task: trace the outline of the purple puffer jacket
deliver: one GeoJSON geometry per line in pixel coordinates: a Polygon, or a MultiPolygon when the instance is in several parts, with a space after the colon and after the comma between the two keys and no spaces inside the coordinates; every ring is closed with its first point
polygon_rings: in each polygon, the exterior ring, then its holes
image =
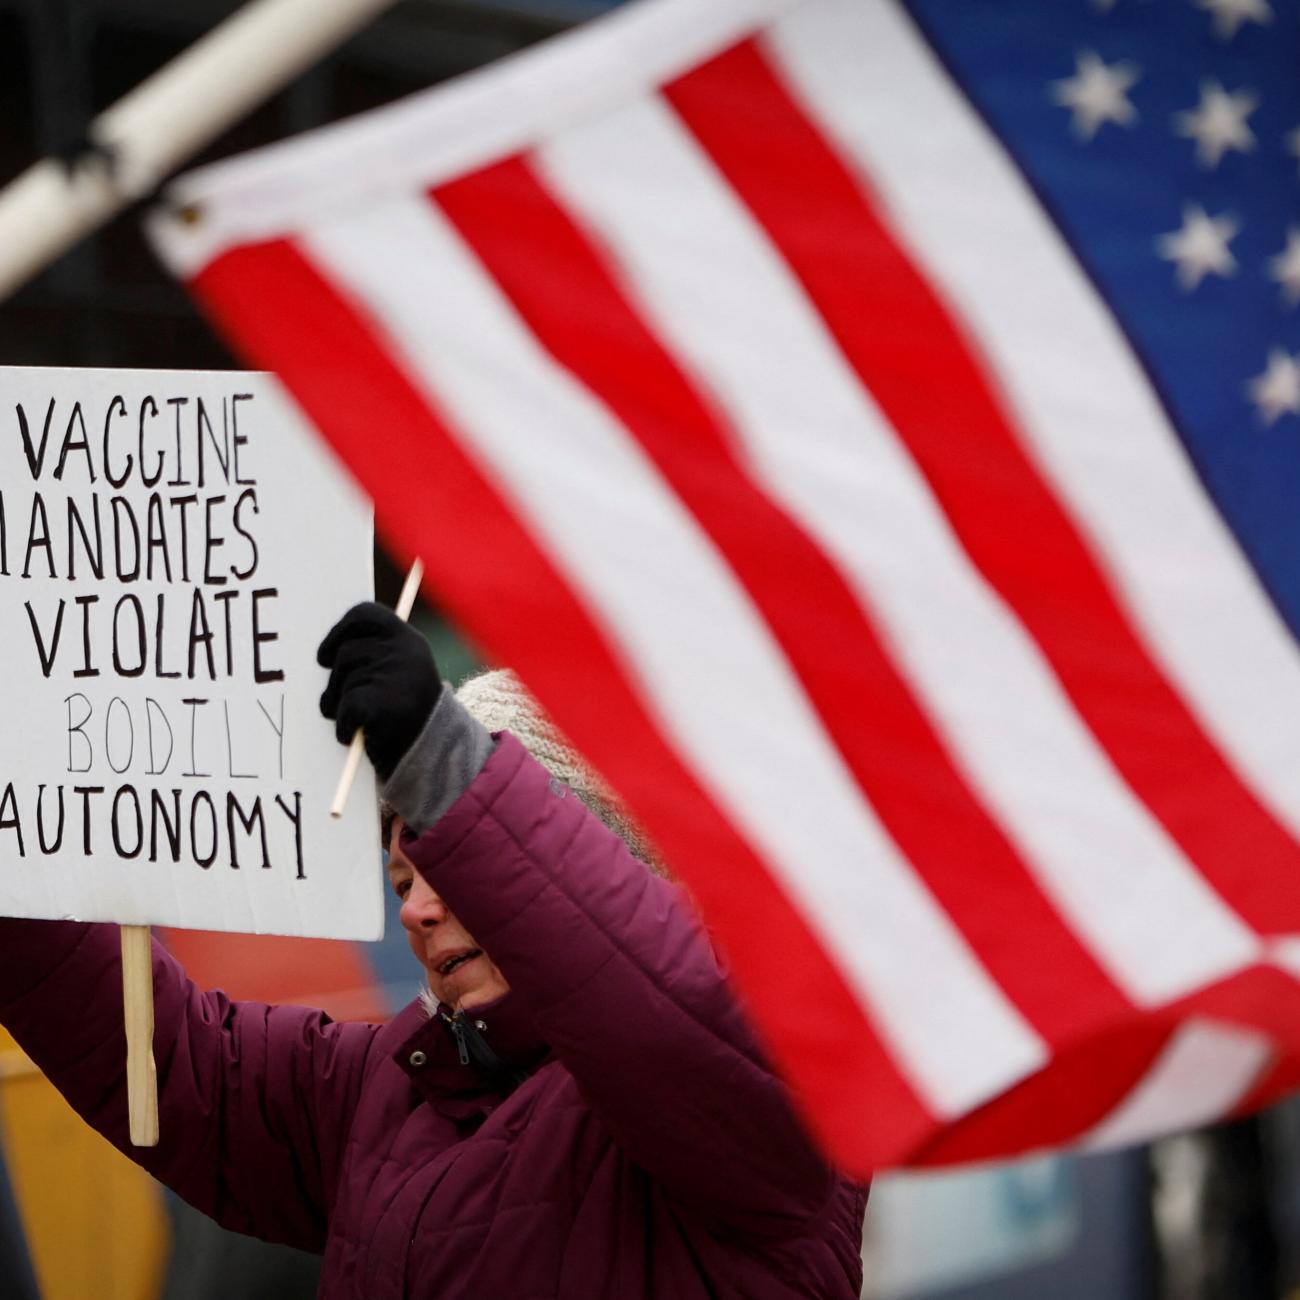
{"type": "Polygon", "coordinates": [[[536,1298],[857,1297],[865,1190],[833,1175],[810,1149],[721,978],[709,942],[675,887],[653,876],[511,737],[503,736],[486,766],[448,813],[407,852],[511,982],[511,994],[477,1013],[487,1043],[524,1081],[494,1081],[461,1064],[452,1035],[416,1001],[386,1027],[332,1023],[319,1012],[230,1001],[198,990],[157,945],[154,963],[162,1142],[152,1153],[128,1149],[116,929],[57,922],[0,921],[0,1018],[86,1119],[191,1202],[230,1228],[325,1253],[320,1295],[378,1300],[399,1296],[525,1300],[536,1298]]]}

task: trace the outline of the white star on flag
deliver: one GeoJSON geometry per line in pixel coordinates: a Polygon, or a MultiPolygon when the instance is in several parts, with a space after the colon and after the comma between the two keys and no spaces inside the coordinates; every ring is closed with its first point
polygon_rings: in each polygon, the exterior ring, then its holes
{"type": "Polygon", "coordinates": [[[1225,41],[1233,38],[1243,23],[1254,22],[1263,25],[1272,21],[1273,13],[1268,0],[1195,0],[1196,6],[1212,13],[1216,34],[1225,41]]]}
{"type": "Polygon", "coordinates": [[[1052,101],[1072,109],[1072,127],[1084,139],[1091,139],[1105,122],[1128,126],[1136,120],[1138,115],[1127,93],[1140,78],[1140,69],[1131,63],[1123,62],[1107,65],[1091,50],[1076,54],[1076,74],[1072,77],[1052,84],[1052,101]]]}
{"type": "Polygon", "coordinates": [[[1271,426],[1283,413],[1300,414],[1300,357],[1292,357],[1280,349],[1273,349],[1270,354],[1266,371],[1249,382],[1250,398],[1255,404],[1264,423],[1271,426]]]}
{"type": "Polygon", "coordinates": [[[1300,161],[1300,126],[1297,127],[1288,132],[1285,138],[1287,150],[1300,161]]]}
{"type": "Polygon", "coordinates": [[[1160,256],[1176,263],[1179,284],[1187,291],[1195,289],[1207,273],[1212,273],[1227,277],[1235,271],[1237,263],[1227,244],[1239,231],[1238,223],[1228,216],[1210,217],[1200,205],[1189,205],[1184,209],[1183,226],[1177,231],[1159,236],[1157,247],[1160,256]]]}
{"type": "Polygon", "coordinates": [[[1257,140],[1245,120],[1258,106],[1258,98],[1248,91],[1226,92],[1216,80],[1202,83],[1200,102],[1196,109],[1176,114],[1176,132],[1196,140],[1198,161],[1208,168],[1217,167],[1224,154],[1232,148],[1245,153],[1253,148],[1257,140]]]}
{"type": "Polygon", "coordinates": [[[1270,276],[1281,285],[1284,297],[1291,306],[1300,301],[1300,227],[1293,226],[1288,228],[1287,244],[1284,250],[1270,260],[1270,276]]]}

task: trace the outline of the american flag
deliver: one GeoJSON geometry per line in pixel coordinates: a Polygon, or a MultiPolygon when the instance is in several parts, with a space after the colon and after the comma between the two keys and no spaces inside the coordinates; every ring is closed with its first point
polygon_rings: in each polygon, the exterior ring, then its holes
{"type": "Polygon", "coordinates": [[[1280,0],[708,0],[647,0],[510,61],[362,119],[185,177],[154,231],[165,258],[243,355],[276,371],[375,499],[379,527],[395,552],[424,557],[431,592],[495,658],[518,668],[565,730],[622,792],[700,904],[771,1052],[824,1146],[849,1171],[990,1157],[1061,1143],[1109,1146],[1254,1107],[1300,1084],[1300,170],[1300,5],[1280,0]]]}

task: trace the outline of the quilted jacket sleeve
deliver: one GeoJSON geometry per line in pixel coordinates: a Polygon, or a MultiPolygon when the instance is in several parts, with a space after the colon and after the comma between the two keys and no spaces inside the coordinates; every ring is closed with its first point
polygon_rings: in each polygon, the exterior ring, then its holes
{"type": "Polygon", "coordinates": [[[327,1214],[366,1057],[376,1031],[373,1026],[333,1024],[320,1011],[230,1002],[222,994],[200,992],[160,944],[154,944],[153,963],[161,1141],[152,1151],[129,1146],[118,930],[112,926],[0,919],[0,1020],[87,1122],[188,1201],[231,1229],[315,1251],[322,1249],[327,1214]]]}
{"type": "Polygon", "coordinates": [[[728,1230],[772,1238],[799,1231],[825,1206],[836,1178],[811,1148],[792,1112],[786,1090],[767,1067],[720,971],[711,944],[683,894],[632,858],[623,843],[508,735],[503,735],[484,769],[446,814],[405,850],[509,980],[513,995],[524,999],[545,1037],[628,1156],[658,1180],[667,1194],[728,1230]]]}

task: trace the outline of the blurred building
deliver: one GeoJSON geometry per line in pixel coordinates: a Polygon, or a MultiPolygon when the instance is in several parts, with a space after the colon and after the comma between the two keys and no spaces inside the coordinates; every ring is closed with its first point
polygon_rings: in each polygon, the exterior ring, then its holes
{"type": "MultiPolygon", "coordinates": [[[[87,122],[237,8],[233,0],[191,0],[175,5],[160,0],[0,0],[0,180],[8,181],[38,157],[74,151],[87,122]]],[[[196,316],[180,288],[164,274],[142,238],[136,214],[126,214],[0,306],[0,356],[6,364],[203,368],[232,366],[232,358],[196,316]]],[[[497,5],[476,0],[404,0],[210,146],[197,162],[260,146],[404,96],[541,39],[608,5],[572,0],[497,5]]]]}

